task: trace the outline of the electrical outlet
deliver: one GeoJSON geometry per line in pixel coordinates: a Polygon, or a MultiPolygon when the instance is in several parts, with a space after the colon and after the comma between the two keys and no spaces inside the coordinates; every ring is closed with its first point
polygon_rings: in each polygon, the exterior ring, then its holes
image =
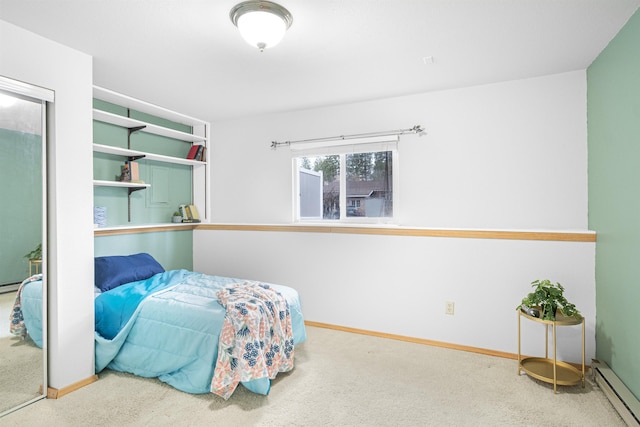
{"type": "Polygon", "coordinates": [[[445,304],[445,314],[450,315],[454,315],[454,302],[450,301],[447,301],[445,304]]]}

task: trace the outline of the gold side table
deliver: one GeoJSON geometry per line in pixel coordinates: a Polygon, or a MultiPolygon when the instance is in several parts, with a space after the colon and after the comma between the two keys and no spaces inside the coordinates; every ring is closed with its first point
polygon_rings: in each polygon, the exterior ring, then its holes
{"type": "Polygon", "coordinates": [[[556,321],[544,320],[540,318],[532,317],[518,309],[518,376],[523,371],[528,375],[542,381],[553,384],[554,393],[557,393],[557,385],[574,385],[581,382],[583,387],[585,387],[585,326],[584,317],[567,317],[561,314],[556,315],[556,321]],[[557,360],[556,351],[556,334],[558,326],[574,326],[581,325],[582,333],[582,358],[581,371],[569,363],[557,360]],[[545,357],[523,357],[521,354],[521,320],[523,317],[535,322],[542,323],[545,327],[545,357]],[[549,358],[549,341],[548,336],[550,326],[552,331],[553,358],[549,358]]]}
{"type": "Polygon", "coordinates": [[[41,272],[42,259],[29,259],[29,272],[30,276],[33,275],[37,274],[41,272]]]}

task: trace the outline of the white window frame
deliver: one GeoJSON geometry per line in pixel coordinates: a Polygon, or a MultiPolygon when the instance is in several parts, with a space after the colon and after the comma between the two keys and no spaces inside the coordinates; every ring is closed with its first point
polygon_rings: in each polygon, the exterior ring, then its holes
{"type": "Polygon", "coordinates": [[[399,171],[399,164],[398,135],[380,137],[354,139],[347,141],[331,141],[318,144],[302,144],[298,147],[291,146],[293,178],[293,223],[352,224],[397,224],[400,210],[399,171]],[[346,155],[351,154],[377,152],[391,151],[392,153],[393,217],[347,217],[346,194],[346,155]],[[300,207],[299,202],[300,186],[297,159],[303,157],[331,156],[329,155],[338,155],[340,159],[340,219],[308,219],[300,217],[300,207]]]}

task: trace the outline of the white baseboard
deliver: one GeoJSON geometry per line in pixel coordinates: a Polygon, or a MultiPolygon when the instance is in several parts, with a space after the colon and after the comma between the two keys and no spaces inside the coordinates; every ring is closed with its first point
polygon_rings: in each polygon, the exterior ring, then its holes
{"type": "Polygon", "coordinates": [[[594,359],[592,362],[592,369],[594,377],[596,383],[603,391],[623,420],[630,426],[640,426],[640,402],[611,369],[605,363],[594,359]]]}

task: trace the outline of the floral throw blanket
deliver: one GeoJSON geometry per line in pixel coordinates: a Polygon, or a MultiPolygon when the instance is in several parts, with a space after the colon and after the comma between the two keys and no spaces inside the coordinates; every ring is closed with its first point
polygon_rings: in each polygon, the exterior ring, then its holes
{"type": "Polygon", "coordinates": [[[22,310],[21,295],[23,287],[28,283],[35,281],[42,280],[42,274],[36,274],[24,280],[19,287],[17,292],[16,297],[13,308],[10,314],[9,325],[9,329],[11,334],[18,336],[24,337],[28,334],[25,326],[24,321],[22,310]]]}
{"type": "Polygon", "coordinates": [[[269,285],[256,282],[236,283],[217,292],[217,297],[226,311],[218,347],[218,356],[211,384],[211,392],[226,399],[230,397],[239,383],[261,378],[274,379],[278,372],[290,371],[294,364],[294,344],[289,307],[285,298],[269,285]]]}

